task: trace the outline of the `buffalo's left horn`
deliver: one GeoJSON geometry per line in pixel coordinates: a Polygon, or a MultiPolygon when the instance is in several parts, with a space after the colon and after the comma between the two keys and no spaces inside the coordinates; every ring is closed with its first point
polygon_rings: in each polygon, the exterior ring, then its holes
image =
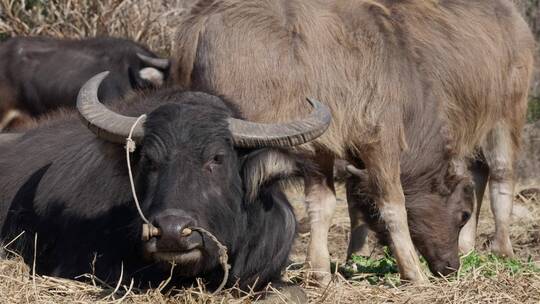
{"type": "Polygon", "coordinates": [[[137,53],[138,58],[148,65],[154,67],[164,70],[168,69],[169,68],[171,63],[169,59],[159,58],[150,57],[139,53],[137,53]]]}
{"type": "Polygon", "coordinates": [[[326,131],[330,124],[331,120],[331,114],[329,108],[325,105],[316,100],[307,98],[309,102],[314,109],[308,117],[304,119],[288,123],[276,124],[270,124],[250,122],[243,120],[232,118],[229,119],[229,128],[233,136],[235,145],[239,147],[251,148],[264,147],[290,147],[306,143],[320,136],[326,131]]]}
{"type": "MultiPolygon", "coordinates": [[[[125,116],[114,112],[103,105],[98,98],[98,89],[101,83],[107,76],[110,72],[106,71],[96,75],[86,82],[80,90],[77,99],[77,108],[81,119],[88,128],[100,138],[115,143],[125,143],[131,128],[138,118],[125,116]]],[[[135,142],[140,142],[144,135],[144,130],[143,125],[145,120],[144,118],[139,121],[134,130],[132,137],[135,142]]]]}

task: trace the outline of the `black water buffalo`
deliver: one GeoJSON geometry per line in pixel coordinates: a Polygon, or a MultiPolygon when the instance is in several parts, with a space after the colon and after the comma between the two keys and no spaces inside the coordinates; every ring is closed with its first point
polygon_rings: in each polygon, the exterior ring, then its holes
{"type": "Polygon", "coordinates": [[[271,280],[278,279],[287,259],[295,233],[295,220],[291,206],[278,186],[278,182],[303,175],[309,163],[284,148],[308,142],[321,135],[329,125],[331,119],[328,108],[312,100],[313,110],[305,119],[282,124],[259,124],[242,120],[233,103],[205,93],[166,89],[117,105],[117,110],[125,115],[149,114],[134,128],[133,139],[138,145],[132,156],[134,183],[142,212],[158,232],[141,241],[143,222],[137,211],[130,188],[124,145],[129,130],[137,119],[112,112],[100,103],[97,94],[100,82],[107,76],[103,73],[92,78],[81,90],[77,103],[81,123],[75,114],[52,118],[11,141],[9,145],[0,145],[0,209],[1,237],[4,243],[17,239],[7,248],[20,252],[29,264],[33,261],[34,241],[37,236],[36,268],[38,273],[71,278],[92,272],[107,282],[118,281],[122,267],[124,279],[134,278],[141,286],[155,286],[171,273],[171,262],[175,262],[173,282],[177,284],[191,283],[194,277],[203,277],[210,287],[215,287],[222,278],[217,246],[207,235],[186,228],[200,227],[209,231],[228,248],[230,269],[229,284],[238,282],[242,288],[252,285],[262,286],[271,280]]]}
{"type": "Polygon", "coordinates": [[[35,117],[60,107],[73,107],[79,90],[83,83],[94,75],[104,70],[110,70],[111,74],[100,89],[99,94],[102,101],[107,102],[123,97],[129,91],[161,86],[168,77],[170,61],[158,57],[144,46],[129,40],[116,38],[92,38],[81,40],[70,40],[40,37],[16,37],[0,43],[0,130],[30,117],[35,117]]]}

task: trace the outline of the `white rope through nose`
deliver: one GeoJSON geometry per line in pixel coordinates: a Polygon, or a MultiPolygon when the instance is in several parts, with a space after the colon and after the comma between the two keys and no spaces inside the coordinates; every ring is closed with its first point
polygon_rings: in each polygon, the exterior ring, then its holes
{"type": "Polygon", "coordinates": [[[126,144],[125,148],[126,152],[126,157],[129,176],[132,194],[136,205],[136,207],[142,220],[151,227],[153,226],[144,215],[141,208],[136,192],[134,182],[132,171],[130,158],[130,154],[134,152],[136,148],[136,144],[132,139],[133,132],[138,123],[144,118],[146,118],[146,114],[142,114],[144,115],[139,116],[131,128],[127,139],[126,140],[126,144]]]}
{"type": "MultiPolygon", "coordinates": [[[[144,115],[139,116],[132,126],[128,135],[128,138],[126,138],[126,144],[125,148],[126,152],[126,157],[128,170],[130,183],[132,193],[136,207],[141,218],[149,227],[154,227],[144,215],[141,208],[136,192],[135,187],[132,171],[130,158],[130,154],[134,152],[136,148],[136,143],[133,141],[132,136],[135,128],[142,118],[146,118],[146,114],[142,114],[144,115]]],[[[219,250],[219,261],[224,273],[222,281],[216,290],[211,294],[214,295],[220,292],[225,286],[228,280],[229,274],[229,270],[231,267],[228,263],[227,247],[222,244],[213,234],[206,230],[200,227],[192,227],[192,229],[206,235],[208,237],[216,244],[219,250]]]]}

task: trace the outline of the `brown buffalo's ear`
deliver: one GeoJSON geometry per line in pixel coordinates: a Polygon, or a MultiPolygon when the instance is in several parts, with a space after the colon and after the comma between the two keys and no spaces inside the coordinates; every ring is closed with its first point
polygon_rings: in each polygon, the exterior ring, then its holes
{"type": "Polygon", "coordinates": [[[452,191],[449,198],[450,203],[462,202],[466,204],[465,208],[466,207],[471,207],[471,210],[474,204],[475,196],[475,188],[474,183],[471,178],[465,177],[459,180],[452,191]]]}
{"type": "Polygon", "coordinates": [[[306,172],[313,169],[312,163],[290,152],[284,150],[273,148],[259,149],[245,156],[242,161],[242,175],[245,191],[245,197],[248,202],[254,202],[263,188],[268,187],[276,183],[284,183],[293,182],[304,177],[306,172]]]}

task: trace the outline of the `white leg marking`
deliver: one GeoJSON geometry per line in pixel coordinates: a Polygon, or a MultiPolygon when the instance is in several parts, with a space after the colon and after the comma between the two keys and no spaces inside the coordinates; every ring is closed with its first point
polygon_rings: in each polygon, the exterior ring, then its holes
{"type": "Polygon", "coordinates": [[[310,241],[308,249],[307,262],[315,273],[315,278],[324,284],[329,282],[330,276],[330,257],[328,247],[328,231],[332,222],[332,219],[336,205],[336,197],[332,190],[323,183],[306,184],[306,200],[307,210],[310,221],[310,241]]]}
{"type": "Polygon", "coordinates": [[[514,188],[513,181],[513,165],[514,157],[512,147],[513,147],[508,129],[504,126],[500,124],[488,135],[484,149],[486,160],[490,168],[490,175],[489,190],[490,194],[491,208],[495,218],[495,237],[492,246],[492,250],[499,254],[506,256],[513,256],[513,252],[510,237],[509,228],[511,221],[511,217],[513,202],[513,192],[514,188]]]}
{"type": "Polygon", "coordinates": [[[421,269],[420,262],[411,238],[407,222],[407,217],[403,195],[401,193],[401,198],[395,196],[395,200],[392,203],[386,202],[382,204],[378,204],[381,217],[384,221],[388,229],[393,246],[393,250],[402,276],[405,279],[420,283],[427,281],[427,278],[421,269]]]}
{"type": "Polygon", "coordinates": [[[490,188],[491,208],[495,218],[495,238],[492,246],[492,250],[499,254],[510,257],[513,256],[513,251],[510,239],[510,233],[509,229],[511,221],[512,208],[513,204],[513,183],[510,181],[490,181],[490,188]]]}

